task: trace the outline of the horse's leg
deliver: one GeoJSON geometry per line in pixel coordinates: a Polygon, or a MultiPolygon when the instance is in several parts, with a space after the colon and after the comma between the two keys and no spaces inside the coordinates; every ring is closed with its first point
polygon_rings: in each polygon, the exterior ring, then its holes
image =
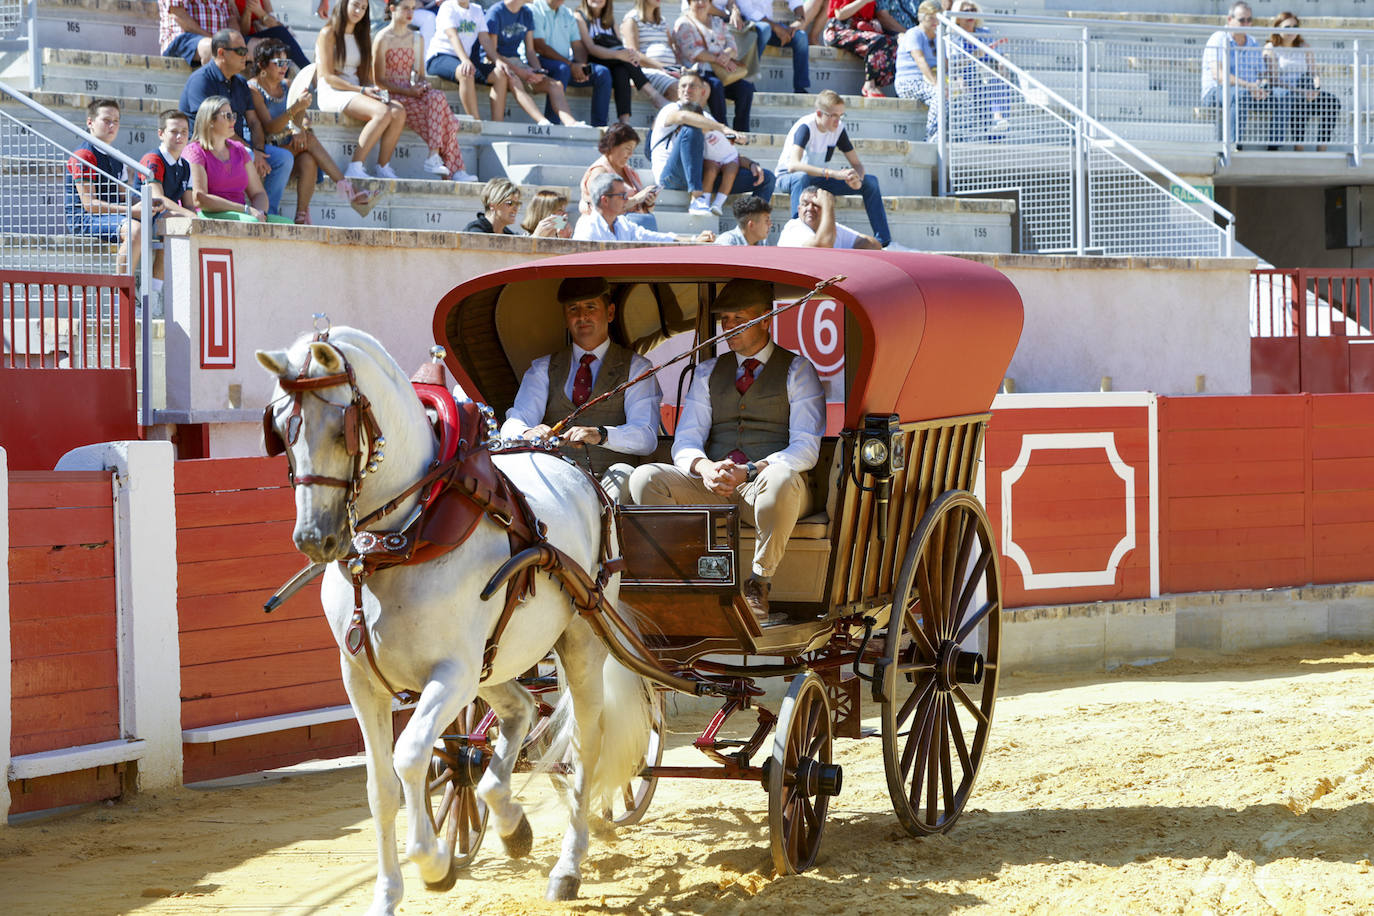
{"type": "Polygon", "coordinates": [[[405,796],[408,824],[407,857],[416,864],[422,878],[428,884],[438,884],[446,879],[452,863],[451,852],[435,834],[429,811],[427,778],[436,741],[461,710],[473,700],[476,692],[476,677],[465,670],[448,664],[435,668],[423,689],[410,719],[396,741],[394,755],[395,774],[399,777],[405,796]]]}
{"type": "Polygon", "coordinates": [[[571,777],[570,822],[564,838],[561,854],[550,874],[546,895],[548,900],[568,900],[577,898],[581,880],[580,867],[586,856],[589,842],[588,813],[592,800],[587,797],[588,781],[594,762],[592,758],[601,746],[603,699],[602,667],[606,657],[606,649],[583,620],[575,617],[560,639],[557,647],[571,696],[577,731],[572,742],[576,763],[571,777]]]}
{"type": "Polygon", "coordinates": [[[342,665],[343,680],[362,732],[366,756],[369,806],[374,820],[378,847],[378,871],[373,902],[368,912],[370,916],[391,916],[403,896],[403,882],[396,844],[395,821],[401,798],[400,786],[392,765],[392,727],[391,695],[375,684],[367,673],[345,658],[342,665]]]}
{"type": "Polygon", "coordinates": [[[530,692],[515,680],[500,684],[482,687],[481,694],[497,715],[500,729],[491,761],[476,790],[489,809],[508,856],[518,858],[528,855],[533,843],[532,830],[522,807],[514,799],[511,789],[511,777],[524,741],[533,725],[536,703],[530,692]]]}

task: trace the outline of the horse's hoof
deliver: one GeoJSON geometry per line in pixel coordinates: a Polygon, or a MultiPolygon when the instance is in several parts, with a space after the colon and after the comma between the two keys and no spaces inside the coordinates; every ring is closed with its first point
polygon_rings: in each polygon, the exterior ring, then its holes
{"type": "MultiPolygon", "coordinates": [[[[527,817],[522,814],[521,822],[512,833],[501,838],[506,854],[511,858],[522,858],[528,856],[532,850],[533,840],[533,833],[527,817]]],[[[563,898],[549,898],[553,899],[565,899],[563,898]]]]}
{"type": "Polygon", "coordinates": [[[572,875],[567,876],[551,877],[549,883],[545,899],[551,901],[565,901],[577,899],[580,888],[580,878],[572,875]]]}
{"type": "Polygon", "coordinates": [[[451,860],[448,871],[445,876],[438,881],[434,882],[425,882],[425,886],[429,890],[437,892],[445,892],[451,889],[455,885],[459,870],[456,862],[451,860]]]}

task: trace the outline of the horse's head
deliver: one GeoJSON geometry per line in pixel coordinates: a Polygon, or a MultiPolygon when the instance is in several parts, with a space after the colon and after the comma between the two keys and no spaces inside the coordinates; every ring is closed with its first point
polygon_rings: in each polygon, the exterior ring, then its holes
{"type": "Polygon", "coordinates": [[[259,363],[278,380],[273,398],[264,411],[263,441],[268,454],[286,453],[295,490],[297,515],[293,538],[297,548],[314,562],[332,562],[348,555],[355,518],[404,489],[406,477],[416,478],[432,456],[432,436],[424,433],[430,449],[427,453],[411,428],[427,431],[420,403],[398,366],[373,338],[357,330],[339,327],[329,331],[326,340],[315,334],[301,338],[287,350],[256,352],[259,363]]]}

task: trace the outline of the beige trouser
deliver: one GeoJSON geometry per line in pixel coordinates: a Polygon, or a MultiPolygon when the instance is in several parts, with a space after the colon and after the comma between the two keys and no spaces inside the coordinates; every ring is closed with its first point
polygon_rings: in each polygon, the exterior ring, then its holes
{"type": "Polygon", "coordinates": [[[734,504],[740,507],[742,519],[756,528],[756,540],[752,568],[755,575],[771,577],[781,560],[791,533],[798,519],[810,509],[811,495],[803,476],[780,464],[769,464],[753,482],[743,484],[728,498],[709,491],[700,477],[688,475],[671,464],[655,463],[637,467],[629,479],[630,494],[635,505],[669,505],[734,504]]]}
{"type": "Polygon", "coordinates": [[[617,463],[608,467],[601,477],[599,483],[610,499],[612,503],[619,504],[626,502],[627,484],[634,467],[627,463],[617,463]]]}

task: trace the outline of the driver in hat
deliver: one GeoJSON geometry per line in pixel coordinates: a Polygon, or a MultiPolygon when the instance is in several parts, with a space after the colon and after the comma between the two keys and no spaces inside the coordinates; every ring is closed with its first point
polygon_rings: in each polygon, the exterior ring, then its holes
{"type": "MultiPolygon", "coordinates": [[[[500,430],[503,438],[546,438],[552,426],[585,403],[652,368],[647,359],[610,340],[609,330],[617,312],[604,277],[564,278],[557,293],[572,344],[552,354],[535,359],[523,376],[516,398],[500,430]]],[[[660,422],[661,391],[653,375],[578,414],[574,425],[560,431],[569,444],[564,450],[581,462],[584,449],[587,460],[611,499],[618,502],[633,467],[626,457],[649,455],[655,450],[660,422]]]]}
{"type": "MultiPolygon", "coordinates": [[[[642,505],[704,504],[736,503],[743,518],[757,529],[751,575],[742,585],[743,599],[760,624],[785,620],[781,614],[770,617],[769,594],[772,579],[797,520],[808,511],[811,498],[805,474],[815,466],[825,425],[824,393],[817,372],[808,360],[773,343],[767,320],[727,338],[731,353],[704,361],[696,368],[676,427],[671,464],[654,463],[638,467],[631,476],[629,486],[633,502],[642,505]]],[[[724,285],[711,308],[725,333],[767,313],[775,302],[771,282],[735,278],[724,285]]]]}

